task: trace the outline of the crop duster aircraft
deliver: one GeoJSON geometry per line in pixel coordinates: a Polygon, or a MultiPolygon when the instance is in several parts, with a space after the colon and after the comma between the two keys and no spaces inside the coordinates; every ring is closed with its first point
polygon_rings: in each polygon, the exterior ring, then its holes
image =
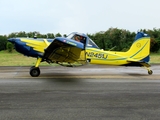
{"type": "Polygon", "coordinates": [[[56,63],[65,66],[77,66],[84,65],[89,62],[91,64],[102,64],[106,65],[127,66],[135,66],[144,67],[148,70],[148,74],[152,75],[152,70],[150,70],[149,60],[150,48],[150,39],[149,35],[142,32],[138,32],[133,43],[130,48],[127,52],[113,51],[106,51],[101,49],[85,34],[74,32],[72,33],[66,37],[56,37],[55,39],[25,38],[13,38],[7,39],[15,45],[15,49],[26,56],[35,57],[37,58],[37,61],[35,65],[30,68],[30,74],[32,77],[36,77],[40,75],[40,71],[39,67],[40,63],[45,61],[49,63],[56,63]]]}

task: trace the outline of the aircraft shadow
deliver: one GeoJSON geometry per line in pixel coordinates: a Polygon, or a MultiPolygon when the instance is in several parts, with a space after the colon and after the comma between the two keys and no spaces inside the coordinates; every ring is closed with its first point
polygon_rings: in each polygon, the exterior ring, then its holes
{"type": "Polygon", "coordinates": [[[60,82],[65,83],[63,82],[77,83],[82,82],[83,79],[81,78],[75,77],[77,76],[72,74],[66,73],[57,73],[59,74],[51,73],[44,73],[40,75],[39,78],[42,78],[50,82],[60,82]]]}
{"type": "Polygon", "coordinates": [[[137,76],[135,77],[142,76],[150,76],[148,74],[144,74],[132,73],[126,73],[126,75],[133,76],[137,76]]]}

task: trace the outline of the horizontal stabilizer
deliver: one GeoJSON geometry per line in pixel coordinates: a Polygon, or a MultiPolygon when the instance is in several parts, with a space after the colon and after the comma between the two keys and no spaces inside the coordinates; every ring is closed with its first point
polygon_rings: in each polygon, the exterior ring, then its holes
{"type": "Polygon", "coordinates": [[[146,61],[141,61],[132,59],[128,59],[130,60],[127,60],[127,62],[131,62],[133,64],[137,63],[137,66],[139,63],[139,66],[151,67],[149,66],[151,65],[145,62],[146,61]]]}

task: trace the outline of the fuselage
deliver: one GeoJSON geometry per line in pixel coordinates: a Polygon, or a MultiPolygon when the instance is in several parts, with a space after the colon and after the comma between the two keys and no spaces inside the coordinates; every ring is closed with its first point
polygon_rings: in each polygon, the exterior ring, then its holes
{"type": "Polygon", "coordinates": [[[43,59],[45,51],[46,48],[56,39],[62,42],[62,43],[69,44],[72,46],[81,47],[79,48],[83,49],[83,54],[87,60],[92,64],[99,64],[118,65],[126,65],[132,63],[129,61],[138,61],[142,61],[149,62],[149,54],[150,42],[150,38],[148,37],[141,37],[134,41],[131,47],[127,52],[111,51],[105,51],[101,49],[98,48],[93,41],[89,40],[91,39],[87,37],[85,38],[86,42],[86,43],[81,44],[73,41],[72,39],[66,38],[58,37],[54,39],[46,39],[22,38],[13,38],[9,39],[9,41],[15,44],[15,49],[19,52],[27,56],[36,57],[36,58],[40,57],[43,59]],[[83,48],[84,45],[84,50],[83,48]]]}

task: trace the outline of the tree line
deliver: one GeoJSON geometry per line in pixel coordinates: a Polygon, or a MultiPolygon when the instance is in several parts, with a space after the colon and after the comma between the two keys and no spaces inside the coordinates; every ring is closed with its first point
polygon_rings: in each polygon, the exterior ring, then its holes
{"type": "MultiPolygon", "coordinates": [[[[109,28],[109,29],[105,31],[101,31],[93,34],[86,34],[102,49],[107,50],[122,51],[126,51],[129,49],[135,38],[136,34],[135,32],[131,32],[127,30],[123,29],[113,28],[109,28]]],[[[3,50],[7,50],[11,51],[13,47],[13,45],[9,42],[7,40],[8,38],[19,37],[29,37],[31,38],[35,36],[35,34],[37,38],[48,38],[52,39],[56,37],[64,37],[68,36],[66,34],[62,35],[60,33],[54,34],[53,33],[41,34],[39,32],[35,32],[37,31],[27,33],[23,31],[16,33],[12,33],[7,36],[8,35],[0,35],[0,51],[3,50]]],[[[155,29],[155,28],[152,30],[147,30],[145,29],[139,30],[150,35],[151,39],[151,44],[150,49],[151,47],[150,51],[156,53],[159,51],[160,47],[160,29],[155,29]]]]}

